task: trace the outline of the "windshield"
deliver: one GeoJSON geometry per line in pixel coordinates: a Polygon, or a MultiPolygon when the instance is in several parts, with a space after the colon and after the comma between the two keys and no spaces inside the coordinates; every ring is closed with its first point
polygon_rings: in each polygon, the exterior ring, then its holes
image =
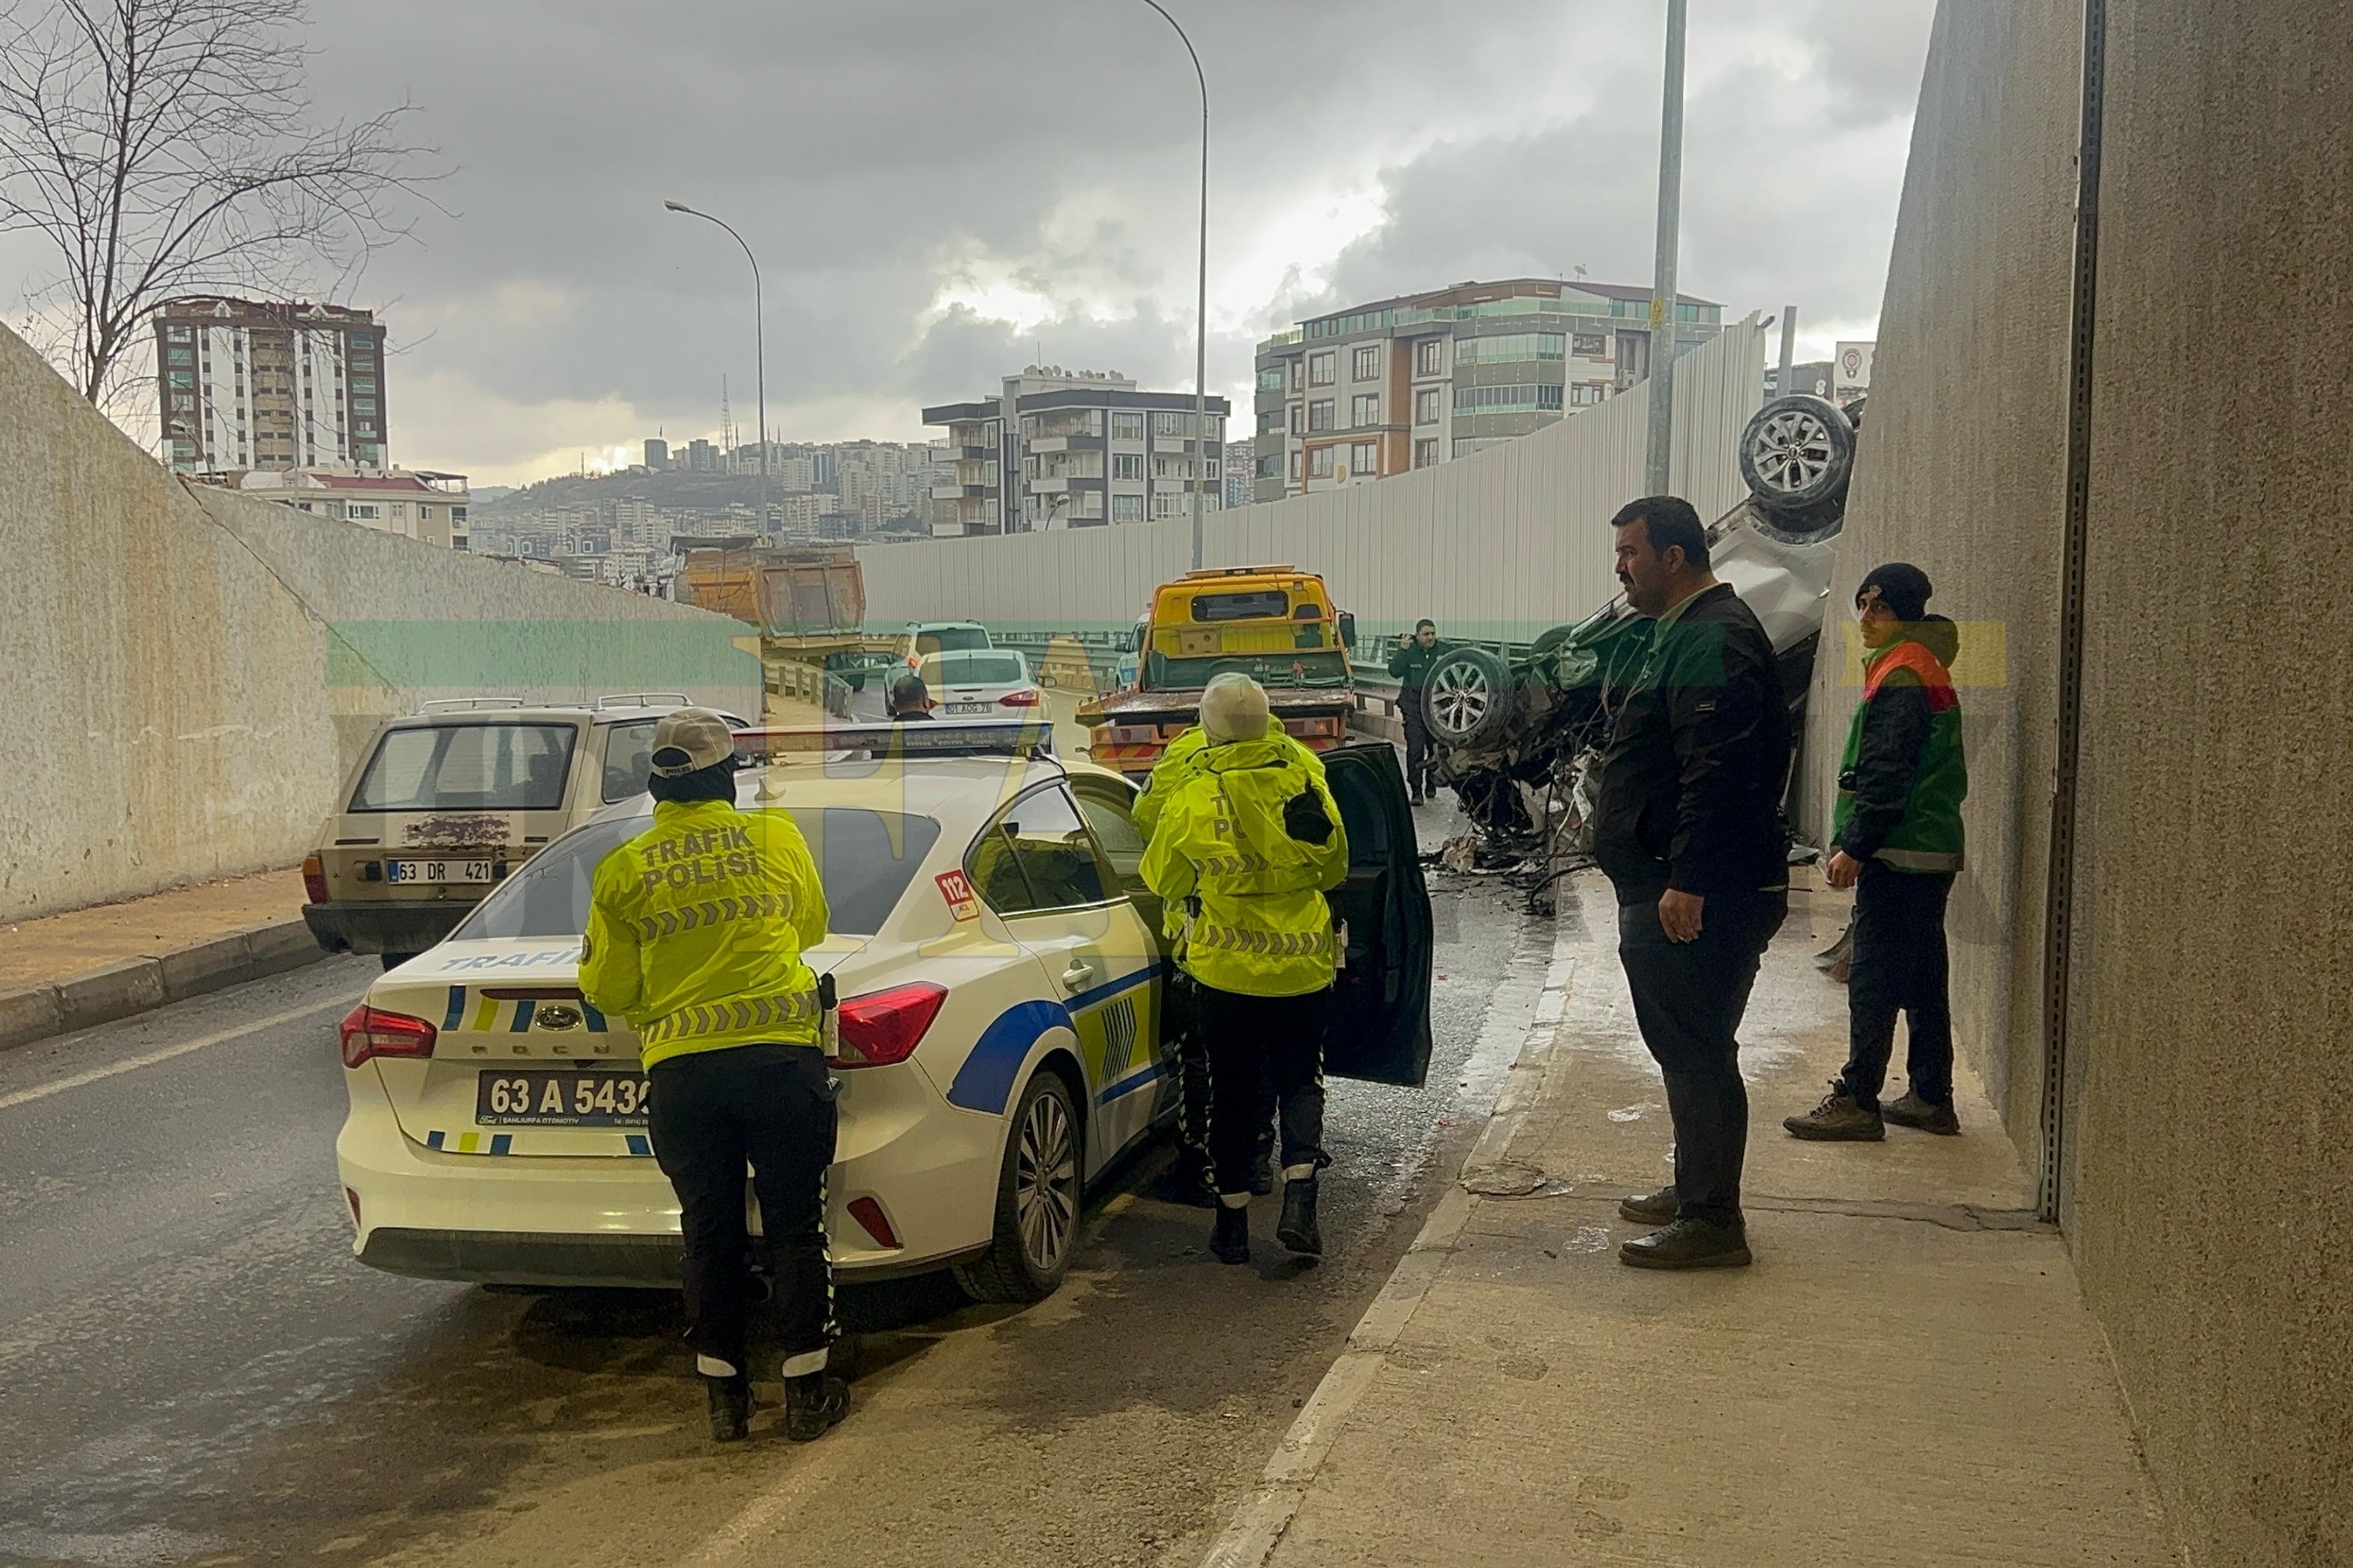
{"type": "Polygon", "coordinates": [[[992,647],[986,628],[974,626],[939,626],[924,628],[916,633],[915,650],[919,657],[938,653],[968,650],[987,650],[992,647]]]}
{"type": "Polygon", "coordinates": [[[1196,595],[1191,604],[1191,619],[1202,623],[1255,619],[1288,620],[1292,615],[1289,595],[1282,589],[1196,595]]]}
{"type": "Polygon", "coordinates": [[[936,655],[923,661],[922,674],[927,685],[1023,685],[1029,680],[1026,661],[1020,654],[1007,652],[958,652],[936,655]]]}
{"type": "MultiPolygon", "coordinates": [[[[796,809],[789,814],[807,840],[828,899],[830,932],[868,937],[878,932],[940,834],[934,819],[857,808],[829,807],[796,809]]],[[[455,931],[452,940],[579,936],[586,930],[594,869],[612,849],[651,829],[650,816],[635,816],[592,824],[566,836],[536,856],[486,899],[455,931]]]]}
{"type": "Polygon", "coordinates": [[[355,812],[516,810],[550,810],[561,808],[577,729],[570,724],[454,722],[446,724],[402,726],[384,733],[347,809],[355,812]]]}

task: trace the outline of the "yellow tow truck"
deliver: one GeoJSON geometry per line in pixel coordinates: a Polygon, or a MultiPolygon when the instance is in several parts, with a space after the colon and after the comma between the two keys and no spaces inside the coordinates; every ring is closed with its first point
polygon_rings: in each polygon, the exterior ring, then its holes
{"type": "Polygon", "coordinates": [[[1082,703],[1076,719],[1090,731],[1092,761],[1134,779],[1145,776],[1168,743],[1198,721],[1200,692],[1212,677],[1230,670],[1248,674],[1266,688],[1272,711],[1288,731],[1314,750],[1327,750],[1345,742],[1356,706],[1350,656],[1355,640],[1354,616],[1335,609],[1322,576],[1288,564],[1201,570],[1158,586],[1136,628],[1134,685],[1082,703]]]}

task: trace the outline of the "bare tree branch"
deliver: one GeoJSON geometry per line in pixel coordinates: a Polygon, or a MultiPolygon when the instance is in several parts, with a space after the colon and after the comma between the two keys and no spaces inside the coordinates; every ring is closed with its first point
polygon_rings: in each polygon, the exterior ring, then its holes
{"type": "Polygon", "coordinates": [[[173,295],[247,289],[292,298],[312,279],[353,278],[375,252],[413,236],[413,208],[440,173],[434,149],[407,138],[410,104],[357,121],[317,120],[305,82],[304,0],[0,0],[0,230],[39,233],[57,251],[58,271],[26,292],[33,311],[71,320],[44,349],[65,364],[86,397],[104,407],[118,389],[144,316],[173,295]]]}

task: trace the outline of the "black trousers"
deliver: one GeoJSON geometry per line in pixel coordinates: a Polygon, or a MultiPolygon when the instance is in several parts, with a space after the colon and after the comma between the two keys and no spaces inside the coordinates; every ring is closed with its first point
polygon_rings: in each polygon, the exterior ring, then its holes
{"type": "Polygon", "coordinates": [[[1619,910],[1620,951],[1643,1041],[1662,1068],[1675,1141],[1675,1172],[1681,1216],[1736,1224],[1749,1110],[1736,1037],[1767,943],[1787,917],[1786,892],[1710,896],[1704,902],[1701,936],[1687,944],[1670,942],[1659,921],[1656,890],[1631,896],[1619,910]]]}
{"type": "Polygon", "coordinates": [[[1876,1107],[1892,1056],[1896,1016],[1904,1013],[1908,1024],[1907,1073],[1912,1089],[1922,1100],[1939,1106],[1952,1103],[1953,1044],[1945,911],[1955,878],[1951,873],[1904,873],[1875,860],[1864,864],[1858,877],[1852,929],[1853,945],[1849,984],[1851,1055],[1840,1079],[1848,1093],[1864,1107],[1876,1107]]]}
{"type": "Polygon", "coordinates": [[[1262,998],[1204,986],[1198,987],[1198,1020],[1210,1070],[1209,1145],[1216,1189],[1222,1194],[1250,1194],[1270,1097],[1278,1110],[1282,1165],[1329,1164],[1322,1145],[1324,1095],[1322,1068],[1324,1031],[1331,998],[1329,988],[1296,996],[1262,998]]]}
{"type": "MultiPolygon", "coordinates": [[[[1179,970],[1169,984],[1168,1026],[1176,1036],[1180,1089],[1178,1123],[1179,1167],[1188,1180],[1198,1180],[1205,1192],[1214,1190],[1209,1139],[1212,1089],[1208,1054],[1198,1021],[1199,984],[1179,970]]],[[[1256,1159],[1262,1163],[1273,1151],[1276,1106],[1270,1088],[1256,1118],[1256,1159]]]]}
{"type": "Polygon", "coordinates": [[[650,1069],[649,1135],[658,1162],[680,1196],[685,1247],[684,1282],[690,1342],[697,1352],[744,1371],[751,1289],[747,1268],[752,1259],[744,1199],[746,1165],[760,1208],[764,1249],[775,1276],[782,1346],[787,1360],[824,1351],[835,1336],[831,1269],[826,1233],[826,1177],[836,1151],[836,1095],[823,1053],[812,1045],[754,1044],[670,1058],[650,1069]]]}
{"type": "Polygon", "coordinates": [[[1435,748],[1429,731],[1422,689],[1401,689],[1398,705],[1403,729],[1406,752],[1406,774],[1410,793],[1426,795],[1433,788],[1430,781],[1435,766],[1435,748]]]}

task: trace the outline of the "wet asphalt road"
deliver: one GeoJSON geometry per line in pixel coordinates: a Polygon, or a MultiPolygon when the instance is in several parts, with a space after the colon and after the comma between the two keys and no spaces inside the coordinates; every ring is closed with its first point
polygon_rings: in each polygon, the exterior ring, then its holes
{"type": "Polygon", "coordinates": [[[1260,1257],[1249,1268],[1222,1268],[1206,1254],[1207,1215],[1150,1199],[1158,1151],[1091,1200],[1088,1230],[1067,1286],[1028,1310],[970,1307],[940,1278],[844,1292],[862,1358],[852,1420],[814,1447],[788,1446],[763,1415],[744,1446],[709,1445],[674,1296],[633,1292],[521,1293],[384,1277],[354,1263],[331,1150],[344,1102],[332,1026],[375,971],[348,958],[0,1058],[0,1563],[1130,1563],[1193,1562],[1240,1500],[1417,1226],[1439,1163],[1472,1129],[1449,1110],[1464,1079],[1493,1073],[1515,1047],[1550,942],[1492,881],[1438,877],[1437,1048],[1429,1087],[1414,1092],[1335,1083],[1329,1119],[1325,1263],[1303,1267],[1271,1244],[1272,1201],[1254,1210],[1260,1257]]]}

